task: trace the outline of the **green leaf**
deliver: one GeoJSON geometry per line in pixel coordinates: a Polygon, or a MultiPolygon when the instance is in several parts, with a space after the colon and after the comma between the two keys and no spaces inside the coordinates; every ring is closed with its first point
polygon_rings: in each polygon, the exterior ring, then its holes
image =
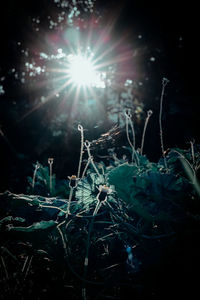
{"type": "Polygon", "coordinates": [[[114,185],[117,192],[120,198],[124,199],[129,198],[131,190],[132,190],[133,186],[133,175],[134,177],[137,173],[137,167],[135,166],[131,166],[127,164],[125,164],[120,166],[119,166],[112,170],[108,173],[108,178],[109,184],[114,185]]]}
{"type": "Polygon", "coordinates": [[[51,220],[49,221],[43,221],[35,223],[27,227],[8,227],[8,231],[15,232],[22,232],[31,233],[39,231],[43,231],[56,226],[57,225],[55,221],[51,220]]]}

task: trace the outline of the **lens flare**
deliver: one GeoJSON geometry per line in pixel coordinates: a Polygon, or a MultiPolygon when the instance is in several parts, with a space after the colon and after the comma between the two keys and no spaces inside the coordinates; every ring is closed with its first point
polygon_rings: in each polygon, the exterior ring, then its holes
{"type": "Polygon", "coordinates": [[[69,77],[74,85],[81,87],[103,87],[104,84],[102,80],[101,75],[96,69],[91,57],[89,57],[79,54],[78,55],[70,54],[69,56],[68,54],[69,67],[67,72],[69,76],[69,77]]]}

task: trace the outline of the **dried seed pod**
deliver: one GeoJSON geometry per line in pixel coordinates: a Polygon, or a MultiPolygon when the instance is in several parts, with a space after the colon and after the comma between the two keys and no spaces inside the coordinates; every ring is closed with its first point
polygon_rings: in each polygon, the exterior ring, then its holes
{"type": "Polygon", "coordinates": [[[107,199],[108,194],[110,194],[112,190],[107,186],[103,185],[104,186],[100,185],[98,189],[99,189],[99,192],[97,196],[97,200],[101,202],[106,201],[107,199]]]}
{"type": "Polygon", "coordinates": [[[68,176],[69,180],[70,180],[69,185],[71,188],[75,188],[76,187],[78,182],[78,177],[77,179],[76,175],[75,175],[70,176],[72,177],[68,176]]]}
{"type": "Polygon", "coordinates": [[[48,158],[48,164],[53,164],[54,159],[52,158],[48,158]]]}

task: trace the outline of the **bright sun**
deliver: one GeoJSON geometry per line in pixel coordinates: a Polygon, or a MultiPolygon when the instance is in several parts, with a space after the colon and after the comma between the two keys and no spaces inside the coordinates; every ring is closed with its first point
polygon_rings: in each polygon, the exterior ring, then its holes
{"type": "Polygon", "coordinates": [[[69,56],[68,54],[68,59],[69,63],[68,72],[67,72],[73,84],[80,87],[99,87],[103,83],[100,77],[100,73],[96,71],[94,64],[91,58],[89,57],[84,56],[80,54],[76,55],[70,54],[69,56]]]}
{"type": "Polygon", "coordinates": [[[94,80],[95,74],[94,66],[93,65],[91,60],[81,55],[70,55],[68,58],[70,63],[69,68],[69,74],[72,80],[76,85],[83,86],[91,86],[94,80]]]}

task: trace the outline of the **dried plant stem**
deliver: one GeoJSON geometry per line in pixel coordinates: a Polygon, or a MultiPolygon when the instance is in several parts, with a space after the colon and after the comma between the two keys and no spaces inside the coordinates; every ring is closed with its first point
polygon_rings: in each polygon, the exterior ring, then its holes
{"type": "Polygon", "coordinates": [[[100,174],[94,163],[93,158],[90,151],[90,142],[89,141],[85,141],[85,145],[88,153],[88,159],[92,165],[98,176],[100,176],[100,174]]]}
{"type": "Polygon", "coordinates": [[[52,172],[53,158],[49,158],[48,160],[49,168],[49,182],[50,194],[52,194],[52,172]]]}
{"type": "Polygon", "coordinates": [[[160,105],[159,120],[160,134],[161,148],[162,154],[164,161],[165,168],[167,169],[167,163],[165,155],[164,145],[163,141],[163,137],[162,120],[162,115],[163,105],[163,101],[165,89],[166,86],[169,81],[167,78],[163,78],[162,83],[162,88],[160,100],[160,105]]]}
{"type": "Polygon", "coordinates": [[[52,164],[50,164],[50,194],[52,191],[52,164]]]}
{"type": "Polygon", "coordinates": [[[66,218],[67,218],[70,213],[70,207],[73,194],[74,188],[75,187],[70,187],[70,193],[68,203],[67,211],[66,218]]]}
{"type": "Polygon", "coordinates": [[[129,144],[132,149],[132,162],[133,160],[134,155],[135,157],[135,161],[137,166],[139,166],[139,161],[135,148],[135,133],[133,123],[131,119],[131,115],[129,111],[127,112],[125,112],[126,122],[126,131],[127,139],[129,144]],[[130,124],[133,137],[133,142],[131,142],[129,134],[129,124],[130,124]]]}
{"type": "MultiPolygon", "coordinates": [[[[73,268],[68,259],[69,253],[68,254],[67,244],[66,242],[68,241],[66,235],[64,235],[60,227],[67,221],[65,219],[64,221],[57,225],[57,228],[59,233],[61,237],[62,242],[65,255],[65,256],[68,266],[73,274],[80,280],[86,283],[98,285],[102,285],[104,283],[102,282],[96,282],[90,281],[85,279],[76,272],[73,268]]],[[[66,229],[67,227],[72,220],[71,220],[66,224],[66,229]]],[[[82,290],[82,294],[84,294],[84,289],[85,291],[87,290],[83,288],[82,290]]]]}
{"type": "Polygon", "coordinates": [[[62,230],[59,228],[66,222],[64,221],[59,224],[57,226],[58,231],[61,237],[61,238],[63,245],[64,250],[67,257],[67,248],[63,233],[62,234],[62,230]]]}
{"type": "Polygon", "coordinates": [[[84,178],[85,174],[90,163],[90,158],[88,158],[87,162],[83,171],[81,178],[84,178]]]}
{"type": "Polygon", "coordinates": [[[90,161],[92,165],[98,176],[100,176],[100,174],[97,168],[94,163],[93,157],[91,157],[90,161]]]}
{"type": "Polygon", "coordinates": [[[130,117],[129,122],[130,125],[133,138],[133,143],[132,143],[135,150],[135,132],[133,120],[132,120],[130,117]]]}
{"type": "Polygon", "coordinates": [[[94,218],[96,216],[101,206],[102,202],[98,201],[97,203],[94,211],[93,214],[94,218]]]}
{"type": "Polygon", "coordinates": [[[32,255],[29,260],[29,256],[27,256],[25,260],[21,271],[22,271],[23,274],[25,272],[24,279],[26,278],[30,269],[33,257],[32,255]],[[26,270],[26,273],[25,271],[26,270]]]}
{"type": "Polygon", "coordinates": [[[33,175],[32,184],[32,188],[34,191],[36,177],[37,171],[39,168],[40,167],[38,163],[36,163],[33,175]]]}
{"type": "Polygon", "coordinates": [[[5,262],[3,257],[1,255],[1,260],[3,267],[6,277],[7,281],[9,278],[8,273],[5,262]]]}
{"type": "Polygon", "coordinates": [[[19,263],[16,257],[16,256],[13,255],[7,248],[2,246],[1,249],[3,254],[3,252],[4,252],[8,254],[11,258],[17,262],[18,265],[19,263]]]}
{"type": "Polygon", "coordinates": [[[80,174],[82,161],[83,151],[84,143],[84,139],[83,128],[79,123],[78,128],[78,129],[81,133],[81,142],[80,155],[78,169],[77,178],[80,178],[80,174]]]}
{"type": "Polygon", "coordinates": [[[141,149],[140,151],[141,155],[143,154],[143,150],[145,137],[146,129],[150,118],[153,112],[151,111],[153,110],[149,110],[147,113],[147,115],[144,126],[142,137],[141,145],[141,149]]]}
{"type": "MultiPolygon", "coordinates": [[[[93,227],[95,216],[97,215],[98,211],[99,210],[101,206],[101,202],[99,201],[97,201],[97,203],[93,213],[93,216],[91,222],[89,226],[87,240],[86,249],[86,253],[84,261],[84,279],[86,279],[87,271],[89,260],[89,256],[90,240],[91,234],[93,227]]],[[[84,300],[86,300],[87,299],[86,294],[86,288],[84,284],[84,287],[82,289],[82,295],[84,300]]]]}
{"type": "Polygon", "coordinates": [[[191,147],[191,153],[192,157],[193,165],[195,165],[195,161],[194,148],[194,141],[190,141],[191,147]]]}
{"type": "Polygon", "coordinates": [[[23,273],[26,267],[26,265],[28,261],[29,256],[27,256],[25,260],[21,271],[23,272],[21,273],[23,273]]]}
{"type": "Polygon", "coordinates": [[[66,214],[68,212],[64,210],[59,207],[48,205],[39,204],[39,207],[49,208],[56,209],[66,214]]]}

